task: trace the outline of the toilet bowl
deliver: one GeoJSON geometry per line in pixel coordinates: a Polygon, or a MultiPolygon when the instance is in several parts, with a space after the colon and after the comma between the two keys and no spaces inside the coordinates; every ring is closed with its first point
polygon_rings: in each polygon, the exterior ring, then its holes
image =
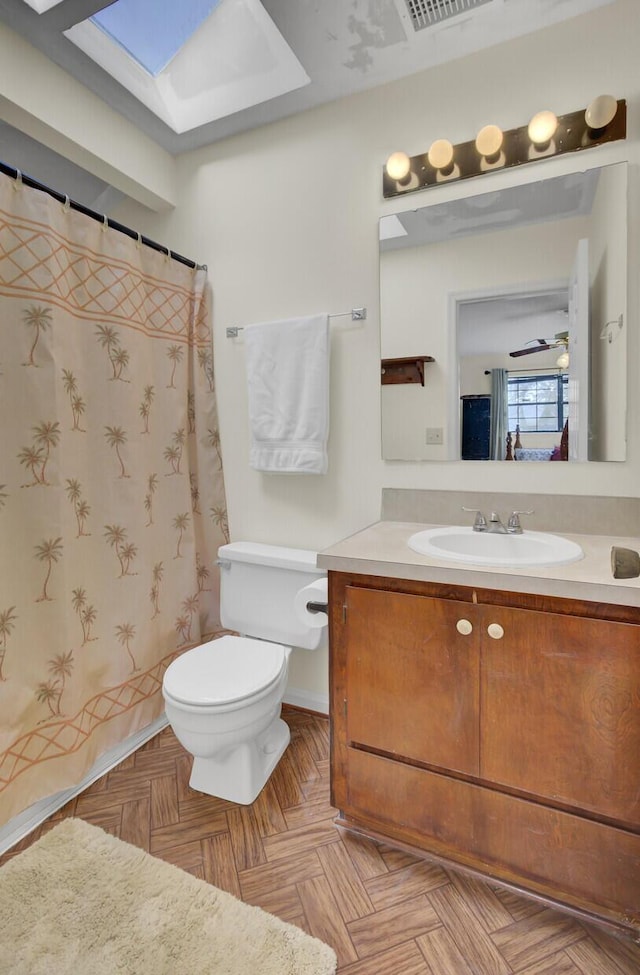
{"type": "Polygon", "coordinates": [[[289,743],[291,732],[280,716],[292,645],[313,650],[326,643],[326,613],[300,611],[300,600],[309,585],[313,596],[327,580],[315,566],[315,552],[246,543],[233,543],[218,550],[221,573],[221,620],[226,627],[243,630],[241,637],[227,634],[185,652],[166,669],[162,689],[167,717],[181,745],[194,756],[189,785],[195,790],[244,805],[253,802],[269,778],[289,743]],[[292,637],[288,646],[270,639],[275,635],[292,637]],[[258,630],[268,638],[256,638],[258,630]]]}
{"type": "Polygon", "coordinates": [[[280,718],[282,697],[286,686],[290,648],[257,640],[227,635],[195,648],[178,658],[167,671],[163,687],[167,717],[183,747],[194,756],[190,784],[195,790],[248,805],[255,799],[289,743],[289,728],[280,718]]]}

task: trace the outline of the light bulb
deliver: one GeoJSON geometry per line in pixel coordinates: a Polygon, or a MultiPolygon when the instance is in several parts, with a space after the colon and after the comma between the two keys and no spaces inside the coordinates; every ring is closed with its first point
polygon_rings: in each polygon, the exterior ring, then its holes
{"type": "Polygon", "coordinates": [[[558,123],[556,115],[547,109],[536,114],[530,121],[528,127],[528,135],[531,141],[537,146],[543,146],[549,143],[556,131],[558,123]]]}
{"type": "Polygon", "coordinates": [[[600,95],[590,103],[585,112],[585,120],[590,129],[601,129],[605,127],[612,121],[616,114],[617,110],[617,101],[612,95],[600,95]]]}
{"type": "Polygon", "coordinates": [[[556,365],[561,369],[566,369],[569,364],[569,354],[565,351],[559,355],[556,361],[556,365]]]}
{"type": "Polygon", "coordinates": [[[385,168],[387,173],[391,179],[398,180],[404,179],[409,174],[411,163],[409,156],[401,151],[393,153],[387,160],[385,168]]]}
{"type": "Polygon", "coordinates": [[[475,145],[477,150],[483,157],[488,158],[497,157],[501,149],[504,137],[502,130],[496,125],[490,124],[485,126],[479,131],[475,141],[475,145]]]}
{"type": "Polygon", "coordinates": [[[434,169],[445,170],[450,166],[453,160],[454,149],[450,141],[445,139],[440,139],[433,142],[428,152],[428,160],[430,164],[434,169]]]}

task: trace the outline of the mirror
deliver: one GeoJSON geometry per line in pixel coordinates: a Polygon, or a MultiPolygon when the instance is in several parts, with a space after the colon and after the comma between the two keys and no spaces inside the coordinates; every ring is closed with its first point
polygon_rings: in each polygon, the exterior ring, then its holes
{"type": "Polygon", "coordinates": [[[385,460],[440,460],[451,459],[621,461],[626,459],[627,305],[627,163],[620,163],[388,215],[380,219],[380,248],[382,451],[385,460]],[[407,359],[421,360],[418,367],[407,368],[407,359]]]}

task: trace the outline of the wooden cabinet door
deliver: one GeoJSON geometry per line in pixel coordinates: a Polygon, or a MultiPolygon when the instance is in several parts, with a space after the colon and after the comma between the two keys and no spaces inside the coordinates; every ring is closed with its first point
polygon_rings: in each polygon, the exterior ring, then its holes
{"type": "Polygon", "coordinates": [[[473,631],[465,634],[457,630],[459,620],[469,621],[474,606],[461,602],[348,586],[346,592],[347,698],[346,722],[348,743],[441,768],[477,775],[479,764],[478,722],[479,718],[479,657],[477,641],[473,631]]]}
{"type": "Polygon", "coordinates": [[[482,622],[481,733],[480,775],[485,779],[630,824],[640,825],[640,625],[497,607],[478,607],[482,622]],[[491,622],[503,628],[504,636],[492,639],[487,632],[491,622]]]}

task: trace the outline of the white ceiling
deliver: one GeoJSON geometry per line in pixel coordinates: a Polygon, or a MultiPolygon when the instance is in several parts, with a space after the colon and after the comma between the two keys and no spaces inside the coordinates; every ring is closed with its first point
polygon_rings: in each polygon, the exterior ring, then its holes
{"type": "MultiPolygon", "coordinates": [[[[262,6],[308,77],[309,83],[256,105],[235,110],[230,105],[223,116],[179,134],[170,127],[63,34],[113,1],[109,0],[0,0],[0,20],[28,41],[172,155],[184,152],[298,113],[305,110],[374,87],[580,15],[616,0],[481,0],[482,5],[416,32],[407,8],[426,10],[433,4],[466,7],[480,0],[261,0],[262,6]]],[[[44,184],[70,194],[74,200],[97,212],[108,212],[123,196],[108,184],[3,121],[0,114],[0,161],[21,171],[44,184]]],[[[259,0],[221,0],[220,8],[227,4],[256,4],[259,0]]],[[[184,5],[190,0],[173,0],[184,5]]]]}
{"type": "MultiPolygon", "coordinates": [[[[489,0],[470,10],[466,8],[478,0],[261,0],[265,10],[311,80],[305,85],[251,107],[227,108],[224,116],[180,134],[173,130],[62,33],[109,4],[108,0],[62,0],[40,14],[25,0],[0,0],[0,20],[34,45],[170,153],[177,154],[316,106],[393,80],[540,29],[607,4],[615,0],[489,0]],[[463,10],[455,16],[420,30],[415,30],[407,7],[427,9],[434,4],[463,10]]],[[[239,4],[244,0],[222,0],[221,9],[227,3],[239,4]]],[[[183,5],[189,0],[174,0],[183,5]]]]}
{"type": "Polygon", "coordinates": [[[599,169],[593,169],[534,182],[418,208],[380,218],[380,247],[382,251],[396,250],[458,239],[475,234],[481,234],[539,223],[554,223],[562,219],[587,215],[591,212],[599,177],[599,169]]]}
{"type": "MultiPolygon", "coordinates": [[[[515,350],[534,347],[539,339],[552,342],[558,333],[568,330],[568,289],[532,295],[523,294],[478,301],[470,301],[460,305],[458,311],[458,353],[460,357],[504,355],[515,350]]],[[[561,349],[554,352],[539,352],[514,359],[510,367],[514,369],[525,369],[554,364],[561,349]]]]}

